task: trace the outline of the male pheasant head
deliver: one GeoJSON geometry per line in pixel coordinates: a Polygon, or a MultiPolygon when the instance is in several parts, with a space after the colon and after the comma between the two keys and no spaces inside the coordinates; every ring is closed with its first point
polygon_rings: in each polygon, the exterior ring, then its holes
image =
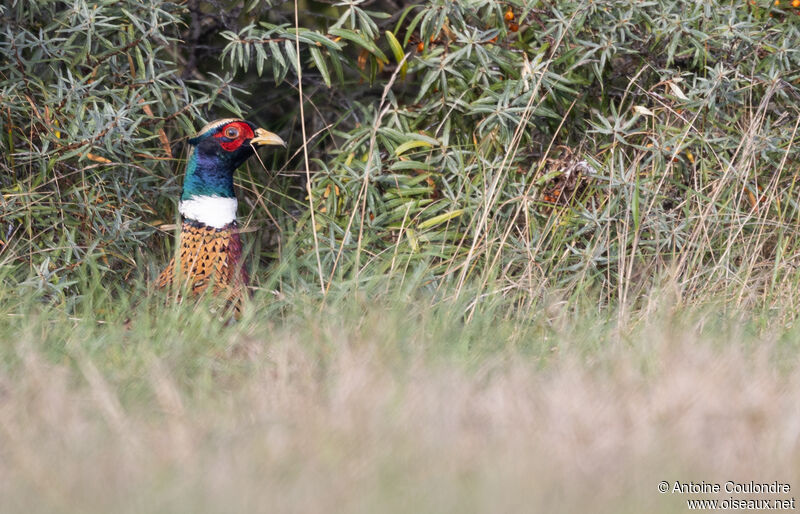
{"type": "Polygon", "coordinates": [[[233,172],[255,153],[255,148],[264,145],[286,145],[279,136],[260,128],[245,120],[230,118],[211,122],[201,129],[197,135],[188,141],[192,148],[187,164],[179,210],[184,217],[215,228],[221,228],[235,221],[237,202],[233,189],[233,172]]]}

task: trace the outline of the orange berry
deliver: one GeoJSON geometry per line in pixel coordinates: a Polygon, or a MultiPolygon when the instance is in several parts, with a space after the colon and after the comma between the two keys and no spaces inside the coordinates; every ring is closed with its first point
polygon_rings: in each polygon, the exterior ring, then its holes
{"type": "Polygon", "coordinates": [[[419,42],[417,46],[417,50],[418,52],[422,52],[424,49],[424,44],[423,42],[419,42]]]}
{"type": "Polygon", "coordinates": [[[793,0],[792,5],[792,6],[796,8],[800,7],[800,0],[793,0]]]}
{"type": "Polygon", "coordinates": [[[780,0],[774,0],[774,5],[776,6],[780,6],[780,0]]]}
{"type": "Polygon", "coordinates": [[[504,18],[506,21],[510,21],[514,19],[514,13],[510,9],[504,13],[504,18]]]}
{"type": "Polygon", "coordinates": [[[509,30],[512,32],[516,32],[519,30],[519,26],[517,23],[513,23],[513,22],[509,24],[509,30]]]}
{"type": "Polygon", "coordinates": [[[434,43],[435,39],[433,35],[432,34],[429,38],[429,42],[432,43],[434,43]]]}

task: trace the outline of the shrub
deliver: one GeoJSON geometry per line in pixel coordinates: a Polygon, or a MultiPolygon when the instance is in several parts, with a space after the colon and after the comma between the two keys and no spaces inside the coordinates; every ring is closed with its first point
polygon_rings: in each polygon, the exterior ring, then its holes
{"type": "Polygon", "coordinates": [[[154,226],[172,221],[180,140],[206,119],[239,112],[286,135],[292,148],[270,164],[286,163],[277,176],[253,163],[240,177],[245,219],[262,230],[251,239],[262,284],[283,289],[321,289],[369,275],[421,270],[433,284],[501,281],[502,293],[528,306],[547,288],[574,294],[597,289],[599,299],[629,302],[666,275],[676,279],[682,295],[716,288],[743,301],[765,296],[782,283],[796,281],[798,85],[800,81],[797,13],[764,2],[719,4],[656,0],[646,2],[432,1],[410,5],[352,0],[331,4],[300,1],[297,31],[294,4],[279,2],[189,4],[185,7],[154,0],[143,6],[137,2],[22,5],[4,8],[2,93],[8,150],[3,157],[4,261],[11,277],[69,297],[75,268],[92,259],[111,277],[128,277],[145,263],[164,263],[167,254],[154,226]],[[298,85],[304,90],[303,110],[297,101],[298,85]]]}

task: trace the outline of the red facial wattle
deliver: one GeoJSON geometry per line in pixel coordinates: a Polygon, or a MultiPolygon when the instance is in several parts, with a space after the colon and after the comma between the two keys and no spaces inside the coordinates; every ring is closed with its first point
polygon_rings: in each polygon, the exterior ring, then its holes
{"type": "Polygon", "coordinates": [[[240,148],[246,141],[255,137],[253,130],[247,123],[236,121],[223,126],[213,137],[220,139],[220,145],[225,151],[232,152],[240,148]]]}

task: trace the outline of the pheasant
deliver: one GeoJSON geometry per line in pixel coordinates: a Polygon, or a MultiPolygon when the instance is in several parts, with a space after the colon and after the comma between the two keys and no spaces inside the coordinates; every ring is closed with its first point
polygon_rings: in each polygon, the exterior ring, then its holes
{"type": "Polygon", "coordinates": [[[233,172],[254,154],[257,145],[286,145],[280,137],[245,120],[230,118],[212,122],[203,127],[196,136],[187,141],[192,147],[187,163],[179,209],[183,219],[179,239],[179,255],[173,258],[157,279],[156,288],[169,290],[176,286],[195,295],[203,294],[210,286],[212,293],[225,299],[237,319],[240,315],[242,301],[247,292],[248,275],[243,265],[242,245],[236,220],[237,201],[233,188],[233,172]]]}

